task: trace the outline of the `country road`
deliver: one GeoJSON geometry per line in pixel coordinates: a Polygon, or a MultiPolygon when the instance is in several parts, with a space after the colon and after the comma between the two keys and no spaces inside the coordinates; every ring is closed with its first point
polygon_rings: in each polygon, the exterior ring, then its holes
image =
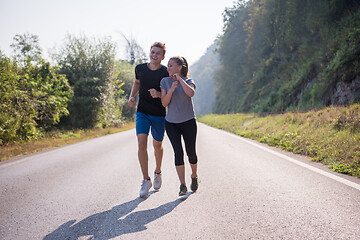
{"type": "MultiPolygon", "coordinates": [[[[182,198],[178,197],[179,184],[174,165],[172,149],[168,139],[164,139],[163,185],[159,192],[151,191],[148,197],[144,199],[138,197],[141,181],[141,175],[137,157],[137,144],[134,130],[106,136],[7,161],[0,164],[0,240],[35,239],[213,239],[360,239],[360,180],[331,172],[320,164],[309,162],[306,158],[281,151],[207,126],[199,123],[197,148],[199,160],[199,190],[182,198]]],[[[149,168],[151,173],[154,168],[154,159],[151,145],[149,142],[149,168]]],[[[190,170],[186,158],[187,181],[190,185],[190,170]]]]}

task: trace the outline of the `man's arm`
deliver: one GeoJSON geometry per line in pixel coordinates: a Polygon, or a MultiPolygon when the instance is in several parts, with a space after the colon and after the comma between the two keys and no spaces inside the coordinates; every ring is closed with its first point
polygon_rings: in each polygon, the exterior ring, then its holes
{"type": "Polygon", "coordinates": [[[128,106],[131,107],[135,104],[135,97],[138,93],[139,92],[140,80],[136,79],[135,80],[133,84],[131,92],[129,98],[128,102],[128,106]]]}

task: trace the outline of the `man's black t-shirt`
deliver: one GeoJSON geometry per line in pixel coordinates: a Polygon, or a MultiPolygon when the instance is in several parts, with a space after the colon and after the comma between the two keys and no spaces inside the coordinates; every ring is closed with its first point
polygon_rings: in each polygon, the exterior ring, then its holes
{"type": "Polygon", "coordinates": [[[140,80],[139,95],[139,101],[137,111],[146,114],[156,116],[166,116],[166,109],[162,105],[161,98],[153,98],[148,90],[153,88],[157,90],[157,91],[161,91],[160,86],[160,82],[164,77],[168,77],[169,75],[165,66],[161,65],[160,68],[154,71],[148,68],[147,63],[143,63],[145,64],[140,64],[135,67],[135,73],[136,79],[140,80]]]}

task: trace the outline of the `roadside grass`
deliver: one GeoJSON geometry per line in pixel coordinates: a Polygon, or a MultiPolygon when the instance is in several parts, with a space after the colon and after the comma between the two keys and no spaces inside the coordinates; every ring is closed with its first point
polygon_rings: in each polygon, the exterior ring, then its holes
{"type": "Polygon", "coordinates": [[[314,110],[307,112],[292,112],[281,114],[262,116],[255,114],[235,114],[219,115],[213,114],[202,116],[197,120],[208,125],[234,133],[241,136],[259,141],[268,145],[282,148],[283,150],[307,156],[312,160],[325,164],[331,169],[337,172],[347,174],[353,176],[360,177],[360,104],[354,104],[346,107],[336,107],[334,106],[319,110],[314,110]]]}
{"type": "Polygon", "coordinates": [[[50,149],[52,148],[61,146],[102,136],[116,133],[128,130],[134,128],[135,126],[134,122],[132,122],[124,125],[124,126],[117,128],[94,129],[88,130],[62,131],[54,131],[47,133],[45,137],[41,139],[35,141],[20,143],[14,143],[6,145],[0,146],[0,161],[2,161],[15,157],[28,154],[50,149]]]}

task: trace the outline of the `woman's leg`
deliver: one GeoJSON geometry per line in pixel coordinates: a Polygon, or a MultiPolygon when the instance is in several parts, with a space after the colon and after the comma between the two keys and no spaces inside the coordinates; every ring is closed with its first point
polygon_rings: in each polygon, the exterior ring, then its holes
{"type": "Polygon", "coordinates": [[[175,159],[175,164],[178,176],[181,184],[185,184],[185,176],[184,159],[183,161],[184,155],[183,150],[181,142],[181,132],[177,124],[171,123],[170,123],[166,121],[165,124],[166,132],[172,145],[174,151],[175,159]]]}
{"type": "Polygon", "coordinates": [[[196,142],[197,128],[196,121],[197,120],[193,119],[186,122],[182,123],[181,128],[182,126],[182,132],[185,144],[185,147],[187,155],[188,156],[192,172],[192,177],[195,178],[197,177],[197,160],[198,162],[196,151],[196,142]]]}
{"type": "Polygon", "coordinates": [[[191,178],[192,177],[193,178],[197,178],[197,163],[195,164],[190,164],[192,172],[191,178]]]}
{"type": "Polygon", "coordinates": [[[179,165],[181,166],[176,166],[176,170],[179,178],[180,183],[186,185],[185,180],[185,169],[184,165],[179,165]]]}

